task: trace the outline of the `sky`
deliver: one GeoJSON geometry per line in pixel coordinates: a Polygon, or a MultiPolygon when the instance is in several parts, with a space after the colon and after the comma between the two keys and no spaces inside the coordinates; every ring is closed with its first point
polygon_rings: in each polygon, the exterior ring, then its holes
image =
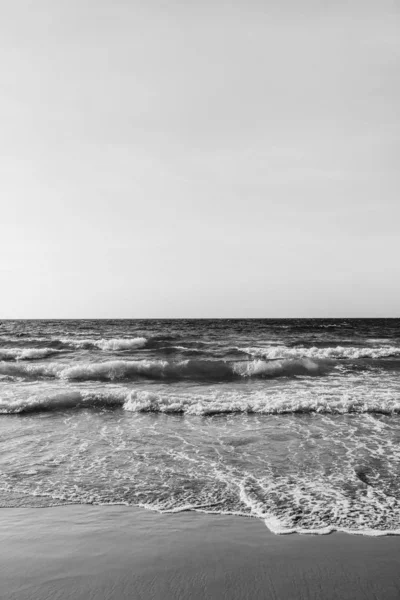
{"type": "Polygon", "coordinates": [[[400,317],[400,213],[399,188],[400,104],[400,7],[396,1],[376,0],[324,2],[290,0],[195,0],[159,2],[152,0],[13,0],[0,7],[0,318],[373,317],[400,317]]]}

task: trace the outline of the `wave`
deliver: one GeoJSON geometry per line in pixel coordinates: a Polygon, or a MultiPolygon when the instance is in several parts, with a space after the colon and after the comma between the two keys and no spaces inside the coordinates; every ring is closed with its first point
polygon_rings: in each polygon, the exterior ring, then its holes
{"type": "Polygon", "coordinates": [[[329,368],[329,364],[316,362],[308,359],[284,360],[267,362],[262,360],[227,362],[220,360],[185,360],[177,362],[171,362],[164,360],[141,360],[133,361],[117,360],[95,363],[49,363],[37,365],[28,365],[0,363],[0,375],[7,375],[32,378],[55,378],[67,380],[79,380],[83,381],[94,380],[106,381],[123,380],[134,380],[140,378],[160,380],[227,381],[243,378],[266,378],[304,376],[316,376],[326,373],[329,368]]]}
{"type": "Polygon", "coordinates": [[[366,414],[366,413],[391,415],[400,414],[400,398],[389,400],[370,402],[356,398],[349,398],[345,397],[334,400],[330,399],[301,399],[289,397],[258,395],[254,398],[235,396],[228,398],[222,396],[212,399],[205,397],[194,397],[190,398],[181,396],[170,397],[147,391],[135,391],[129,393],[123,405],[125,410],[133,412],[145,412],[185,414],[203,416],[209,416],[227,414],[256,414],[273,415],[296,414],[366,414]]]}
{"type": "Polygon", "coordinates": [[[287,358],[307,358],[320,360],[329,359],[356,359],[369,358],[374,359],[400,357],[400,347],[394,346],[382,346],[374,348],[368,347],[345,347],[341,346],[331,347],[297,347],[275,346],[263,348],[259,347],[236,348],[240,351],[253,357],[262,357],[269,360],[273,360],[287,358]]]}
{"type": "Polygon", "coordinates": [[[114,351],[135,349],[144,347],[147,343],[147,339],[143,337],[136,337],[134,338],[124,338],[98,339],[85,338],[81,339],[71,338],[61,338],[60,341],[64,344],[78,348],[84,348],[88,349],[93,348],[97,348],[104,351],[114,351]]]}
{"type": "Polygon", "coordinates": [[[5,361],[35,360],[45,358],[56,354],[60,351],[50,348],[5,348],[0,350],[0,360],[5,361]]]}
{"type": "Polygon", "coordinates": [[[0,400],[0,414],[19,414],[24,413],[53,411],[69,409],[84,408],[117,407],[123,405],[126,400],[126,392],[119,393],[115,391],[108,393],[77,391],[68,391],[52,394],[38,395],[40,394],[33,395],[27,398],[14,400],[0,400]]]}
{"type": "Polygon", "coordinates": [[[0,343],[26,344],[27,343],[40,345],[44,343],[56,348],[60,348],[95,349],[99,349],[105,351],[113,351],[137,349],[146,346],[148,341],[146,337],[124,338],[105,338],[101,339],[91,338],[63,337],[31,337],[23,339],[12,337],[0,338],[0,343]]]}
{"type": "Polygon", "coordinates": [[[0,345],[7,345],[11,344],[14,345],[18,345],[18,347],[23,347],[27,344],[33,345],[31,344],[40,345],[47,344],[48,346],[52,346],[54,341],[59,342],[58,338],[44,337],[35,337],[29,336],[25,337],[15,336],[0,336],[0,345]]]}
{"type": "Polygon", "coordinates": [[[145,390],[130,390],[122,388],[105,392],[93,391],[69,390],[51,394],[38,394],[14,400],[0,399],[0,414],[14,414],[87,408],[121,408],[132,413],[156,413],[206,416],[237,414],[280,415],[303,414],[337,415],[354,414],[371,414],[392,416],[400,414],[400,397],[393,396],[371,401],[355,396],[342,395],[335,398],[311,397],[295,398],[291,395],[269,394],[257,393],[250,397],[237,393],[208,395],[204,394],[162,394],[145,390]]]}
{"type": "Polygon", "coordinates": [[[362,528],[358,529],[349,527],[348,528],[331,525],[324,527],[315,528],[293,527],[287,527],[280,522],[278,518],[269,517],[264,519],[264,522],[267,528],[273,533],[277,535],[299,534],[302,535],[328,535],[335,532],[345,533],[351,535],[360,535],[368,537],[375,537],[400,536],[400,529],[382,529],[362,528]]]}
{"type": "Polygon", "coordinates": [[[129,339],[122,338],[104,339],[94,343],[95,346],[103,350],[126,350],[144,347],[147,343],[147,339],[143,337],[137,337],[135,338],[127,338],[129,339]]]}

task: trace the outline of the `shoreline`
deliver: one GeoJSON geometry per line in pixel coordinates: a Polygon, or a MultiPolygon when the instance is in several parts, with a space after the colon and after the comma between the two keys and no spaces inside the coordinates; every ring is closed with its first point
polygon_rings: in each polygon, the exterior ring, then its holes
{"type": "Polygon", "coordinates": [[[29,496],[12,492],[0,491],[0,512],[4,510],[22,509],[29,510],[58,509],[67,507],[107,508],[119,508],[138,512],[145,511],[155,515],[164,516],[188,514],[195,514],[212,517],[248,519],[258,522],[261,526],[266,528],[269,534],[285,537],[295,535],[316,537],[337,534],[342,534],[354,536],[378,538],[383,537],[400,537],[400,529],[350,529],[331,526],[327,526],[319,529],[285,528],[274,518],[250,513],[208,511],[199,507],[189,507],[160,511],[149,506],[119,502],[111,503],[81,502],[83,503],[58,500],[53,504],[49,503],[47,496],[29,496]],[[34,497],[35,505],[31,505],[34,497]]]}
{"type": "Polygon", "coordinates": [[[70,505],[36,508],[0,508],[0,545],[1,594],[2,600],[89,599],[142,600],[215,599],[237,600],[246,598],[253,600],[268,598],[279,600],[302,599],[394,600],[400,598],[400,540],[394,535],[379,536],[351,535],[339,532],[328,535],[274,535],[260,519],[208,514],[193,511],[162,514],[136,507],[79,505],[70,505]]]}

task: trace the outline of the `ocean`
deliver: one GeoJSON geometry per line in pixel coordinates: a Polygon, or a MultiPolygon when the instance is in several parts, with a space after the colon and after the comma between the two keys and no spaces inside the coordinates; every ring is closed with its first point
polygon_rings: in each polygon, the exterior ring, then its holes
{"type": "Polygon", "coordinates": [[[40,507],[66,504],[127,505],[163,512],[197,511],[257,518],[275,533],[303,533],[324,534],[336,530],[365,535],[400,534],[400,319],[268,319],[264,320],[34,320],[0,321],[0,507],[34,506],[40,507]]]}

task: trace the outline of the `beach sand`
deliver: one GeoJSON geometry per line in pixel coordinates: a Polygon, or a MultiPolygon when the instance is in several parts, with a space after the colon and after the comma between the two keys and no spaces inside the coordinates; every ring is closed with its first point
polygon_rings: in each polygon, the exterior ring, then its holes
{"type": "Polygon", "coordinates": [[[98,600],[113,599],[117,600],[242,599],[292,599],[389,600],[400,599],[400,537],[373,538],[336,533],[327,536],[273,535],[260,520],[238,517],[184,513],[163,515],[131,507],[64,506],[48,508],[5,508],[0,510],[0,599],[5,600],[98,600]]]}

